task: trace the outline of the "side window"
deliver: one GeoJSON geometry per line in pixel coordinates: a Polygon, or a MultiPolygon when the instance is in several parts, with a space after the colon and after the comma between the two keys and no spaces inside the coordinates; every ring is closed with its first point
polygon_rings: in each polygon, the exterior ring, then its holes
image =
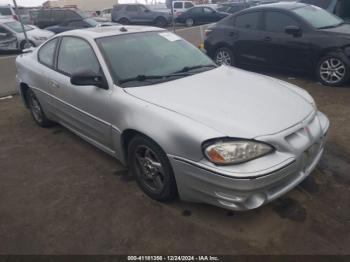
{"type": "Polygon", "coordinates": [[[204,8],[199,7],[191,9],[192,14],[202,14],[203,13],[203,9],[204,8]]]}
{"type": "Polygon", "coordinates": [[[68,20],[72,20],[81,19],[81,18],[76,12],[72,11],[64,11],[66,12],[61,12],[65,15],[63,19],[68,20]]]}
{"type": "Polygon", "coordinates": [[[182,9],[183,7],[182,6],[182,2],[175,2],[174,5],[174,9],[182,9]]]}
{"type": "Polygon", "coordinates": [[[127,5],[125,10],[128,12],[138,12],[138,6],[134,5],[127,5]]]}
{"type": "Polygon", "coordinates": [[[259,12],[251,12],[253,13],[248,13],[241,15],[237,16],[235,20],[235,26],[239,28],[254,30],[259,30],[259,22],[261,13],[259,12]]]}
{"type": "Polygon", "coordinates": [[[58,70],[66,74],[71,75],[77,72],[82,71],[91,71],[95,73],[100,73],[100,66],[98,61],[93,50],[89,44],[85,41],[81,39],[74,37],[64,37],[62,40],[58,56],[58,70]]]}
{"type": "Polygon", "coordinates": [[[42,12],[41,10],[38,14],[38,18],[42,20],[49,20],[51,16],[51,11],[49,10],[43,10],[42,12]]]}
{"type": "Polygon", "coordinates": [[[0,15],[7,16],[13,15],[12,14],[11,9],[7,7],[1,7],[0,10],[0,15]]]}
{"type": "Polygon", "coordinates": [[[271,32],[284,33],[287,26],[298,26],[298,23],[292,18],[286,14],[279,12],[266,12],[265,15],[265,30],[271,32]]]}
{"type": "Polygon", "coordinates": [[[54,57],[56,46],[58,42],[58,38],[55,38],[47,43],[41,47],[38,53],[38,58],[41,63],[45,65],[50,67],[54,67],[54,57]]]}
{"type": "Polygon", "coordinates": [[[190,8],[194,6],[193,4],[189,2],[185,2],[185,7],[186,9],[190,8]]]}
{"type": "Polygon", "coordinates": [[[214,10],[210,8],[206,7],[203,8],[204,12],[204,13],[209,14],[214,12],[214,10]]]}
{"type": "Polygon", "coordinates": [[[55,10],[53,11],[52,12],[52,16],[54,20],[55,21],[59,22],[63,22],[65,18],[64,16],[64,12],[59,10],[55,10]]]}

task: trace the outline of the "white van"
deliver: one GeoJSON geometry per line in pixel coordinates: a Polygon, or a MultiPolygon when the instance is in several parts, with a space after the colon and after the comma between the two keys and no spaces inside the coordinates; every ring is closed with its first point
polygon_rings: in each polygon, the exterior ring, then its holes
{"type": "Polygon", "coordinates": [[[188,9],[194,7],[194,4],[190,1],[174,1],[172,2],[174,15],[175,18],[188,9]]]}

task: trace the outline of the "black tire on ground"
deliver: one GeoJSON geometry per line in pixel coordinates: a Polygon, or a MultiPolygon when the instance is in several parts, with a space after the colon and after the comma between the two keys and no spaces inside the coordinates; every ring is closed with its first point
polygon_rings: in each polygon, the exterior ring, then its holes
{"type": "Polygon", "coordinates": [[[46,128],[51,126],[55,123],[51,121],[46,117],[46,116],[39,101],[34,93],[31,89],[28,89],[26,93],[26,98],[28,103],[29,109],[34,120],[40,127],[42,127],[46,128]]]}
{"type": "Polygon", "coordinates": [[[120,18],[122,19],[118,20],[118,24],[119,23],[123,25],[129,25],[130,23],[130,21],[126,18],[120,18]]]}
{"type": "Polygon", "coordinates": [[[171,165],[165,153],[160,146],[148,138],[140,135],[133,138],[128,146],[128,161],[129,167],[139,186],[145,194],[153,199],[164,202],[174,200],[177,196],[177,188],[175,179],[171,165]]]}
{"type": "Polygon", "coordinates": [[[222,48],[219,48],[215,51],[213,59],[215,63],[219,65],[223,65],[223,64],[232,66],[235,65],[234,56],[232,52],[229,48],[225,47],[220,47],[222,48]]]}
{"type": "Polygon", "coordinates": [[[24,39],[20,44],[20,50],[23,51],[23,50],[28,48],[31,47],[35,47],[35,44],[31,41],[29,41],[29,45],[31,46],[26,46],[28,45],[26,41],[24,39]]]}
{"type": "Polygon", "coordinates": [[[322,57],[317,65],[316,71],[316,75],[318,79],[323,85],[335,87],[344,85],[349,79],[350,75],[350,62],[347,57],[343,54],[339,53],[334,53],[332,52],[322,57]]]}
{"type": "Polygon", "coordinates": [[[155,26],[160,27],[165,27],[167,24],[167,20],[163,17],[159,17],[155,19],[155,26]]]}
{"type": "Polygon", "coordinates": [[[185,24],[187,27],[191,27],[191,26],[195,25],[195,22],[193,18],[186,18],[185,23],[185,24]]]}

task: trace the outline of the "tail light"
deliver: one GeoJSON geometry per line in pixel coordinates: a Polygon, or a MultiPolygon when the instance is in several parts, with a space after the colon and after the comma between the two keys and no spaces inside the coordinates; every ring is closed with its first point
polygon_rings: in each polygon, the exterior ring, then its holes
{"type": "Polygon", "coordinates": [[[205,31],[205,35],[206,37],[210,35],[213,30],[210,29],[206,29],[205,31]]]}

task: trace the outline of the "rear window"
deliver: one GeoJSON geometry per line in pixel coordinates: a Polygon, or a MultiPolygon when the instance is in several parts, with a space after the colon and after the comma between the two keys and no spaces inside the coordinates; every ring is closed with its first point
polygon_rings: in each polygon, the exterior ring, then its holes
{"type": "Polygon", "coordinates": [[[67,11],[66,10],[64,19],[67,20],[72,20],[79,19],[87,17],[86,16],[83,12],[81,16],[80,12],[76,11],[78,12],[72,11],[67,11]]]}
{"type": "Polygon", "coordinates": [[[182,3],[180,2],[175,2],[174,4],[174,8],[178,9],[182,9],[182,3]]]}
{"type": "Polygon", "coordinates": [[[190,8],[194,6],[193,4],[189,2],[185,2],[185,7],[186,9],[190,8]]]}
{"type": "Polygon", "coordinates": [[[7,16],[13,15],[12,14],[11,9],[8,7],[0,7],[0,15],[7,16]]]}

